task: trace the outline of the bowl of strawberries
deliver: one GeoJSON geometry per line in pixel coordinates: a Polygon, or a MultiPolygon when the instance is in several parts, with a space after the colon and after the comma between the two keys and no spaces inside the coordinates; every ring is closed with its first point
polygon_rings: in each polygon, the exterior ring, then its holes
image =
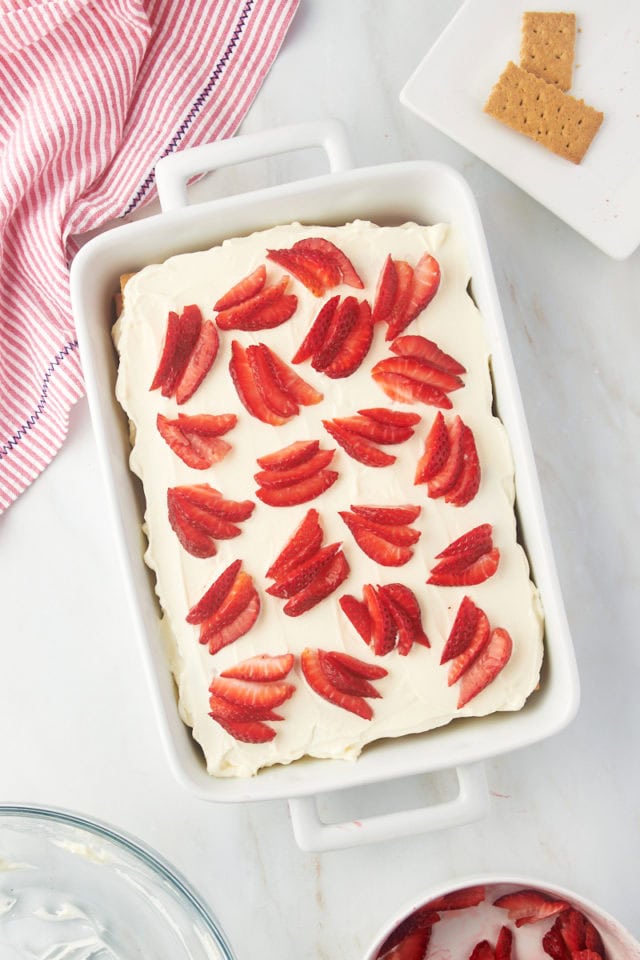
{"type": "Polygon", "coordinates": [[[365,956],[365,960],[428,960],[438,958],[456,958],[460,960],[605,960],[640,960],[640,943],[613,917],[580,895],[545,881],[509,876],[486,876],[451,882],[433,888],[406,906],[380,931],[365,956]]]}

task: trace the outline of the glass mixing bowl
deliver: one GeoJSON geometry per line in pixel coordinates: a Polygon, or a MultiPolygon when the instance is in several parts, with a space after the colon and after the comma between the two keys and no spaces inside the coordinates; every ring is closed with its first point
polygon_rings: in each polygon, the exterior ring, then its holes
{"type": "Polygon", "coordinates": [[[0,957],[4,960],[165,960],[235,960],[216,919],[182,877],[155,852],[107,826],[61,810],[0,804],[0,957]]]}

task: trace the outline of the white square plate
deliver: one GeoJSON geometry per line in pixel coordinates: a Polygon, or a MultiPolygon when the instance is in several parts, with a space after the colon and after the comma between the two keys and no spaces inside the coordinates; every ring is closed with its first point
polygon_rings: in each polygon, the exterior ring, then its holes
{"type": "Polygon", "coordinates": [[[608,255],[617,259],[626,259],[640,243],[640,4],[623,0],[574,0],[568,5],[532,5],[531,0],[467,0],[402,89],[400,99],[403,104],[502,173],[608,255]],[[577,26],[574,77],[570,93],[605,113],[604,121],[581,164],[575,165],[498,122],[483,112],[483,105],[509,59],[518,63],[522,12],[532,9],[569,9],[576,12],[577,26]]]}

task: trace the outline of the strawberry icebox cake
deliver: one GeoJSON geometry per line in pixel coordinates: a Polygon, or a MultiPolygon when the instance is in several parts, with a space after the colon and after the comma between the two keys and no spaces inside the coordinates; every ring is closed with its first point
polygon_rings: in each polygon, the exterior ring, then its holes
{"type": "Polygon", "coordinates": [[[520,709],[538,684],[543,653],[543,616],[516,525],[513,463],[504,427],[494,412],[489,350],[484,321],[468,292],[469,274],[462,238],[451,225],[389,227],[358,221],[337,227],[285,224],[146,267],[127,279],[114,337],[119,356],[116,396],[128,416],[132,441],[131,468],[143,481],[147,564],[154,570],[169,661],[177,684],[180,714],[204,752],[208,773],[219,777],[255,775],[261,768],[305,757],[354,759],[372,741],[424,732],[460,719],[520,709]]]}

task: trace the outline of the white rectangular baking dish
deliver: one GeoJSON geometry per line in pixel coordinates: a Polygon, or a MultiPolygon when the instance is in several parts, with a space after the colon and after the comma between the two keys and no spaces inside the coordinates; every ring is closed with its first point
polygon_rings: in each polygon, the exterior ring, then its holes
{"type": "Polygon", "coordinates": [[[217,803],[289,798],[296,839],[303,849],[331,849],[467,822],[486,812],[488,797],[483,760],[549,737],[569,723],[578,708],[579,688],[574,655],[557,578],[522,404],[478,210],[469,188],[457,172],[437,162],[407,162],[350,170],[349,148],[342,128],[333,121],[289,127],[203,146],[159,161],[156,174],[163,213],[137,222],[119,226],[90,240],[75,257],[71,272],[72,300],[93,424],[114,524],[117,546],[160,730],[173,771],[183,785],[200,797],[217,803]],[[357,761],[307,760],[264,770],[251,780],[215,779],[207,774],[199,749],[177,713],[175,690],[160,638],[158,609],[151,574],[143,562],[145,543],[141,528],[143,505],[140,483],[128,469],[129,443],[127,419],[113,396],[117,361],[111,339],[114,295],[121,275],[181,252],[207,248],[231,237],[295,220],[309,223],[340,224],[358,218],[386,224],[452,222],[462,230],[471,260],[472,293],[484,317],[490,345],[497,410],[510,436],[516,470],[517,513],[522,537],[545,610],[545,658],[541,685],[521,711],[455,722],[429,733],[373,743],[357,761]],[[455,768],[459,794],[452,800],[415,810],[395,812],[341,824],[322,823],[314,801],[319,794],[398,778],[455,768]],[[186,200],[188,178],[222,166],[311,146],[323,147],[332,173],[313,178],[188,207],[186,200]]]}

